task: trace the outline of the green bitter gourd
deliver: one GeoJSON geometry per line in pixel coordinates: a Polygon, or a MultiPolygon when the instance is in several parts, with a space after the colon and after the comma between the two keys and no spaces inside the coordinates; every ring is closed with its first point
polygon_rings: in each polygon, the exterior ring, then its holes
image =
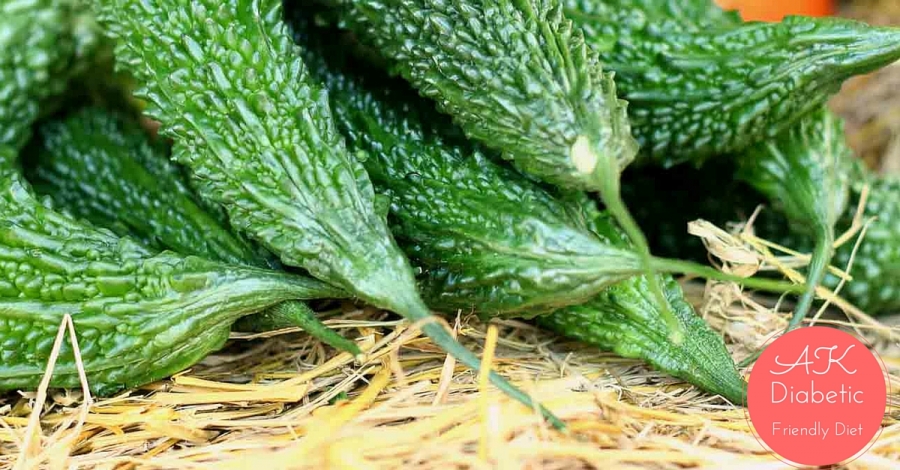
{"type": "MultiPolygon", "coordinates": [[[[397,312],[412,321],[421,321],[423,332],[464,364],[478,371],[481,362],[434,319],[417,292],[412,269],[391,236],[383,216],[376,213],[374,191],[363,168],[348,151],[333,123],[326,93],[313,83],[283,22],[280,0],[233,0],[227,1],[95,0],[99,17],[117,42],[115,59],[144,85],[136,94],[148,101],[147,114],[162,123],[161,133],[174,138],[173,158],[189,167],[202,192],[226,208],[231,223],[280,257],[286,265],[306,268],[312,275],[346,289],[371,304],[397,312]]],[[[489,375],[496,386],[528,406],[534,406],[531,398],[493,372],[489,375]]],[[[542,412],[558,426],[563,425],[541,407],[542,412]]]]}
{"type": "Polygon", "coordinates": [[[595,49],[606,68],[614,71],[619,95],[628,102],[632,129],[641,146],[639,161],[650,160],[669,166],[686,161],[699,162],[718,155],[736,153],[752,145],[771,139],[796,124],[802,117],[815,111],[852,76],[866,73],[900,59],[900,29],[873,27],[847,19],[789,16],[779,23],[740,22],[735,15],[721,11],[712,1],[666,2],[643,0],[564,0],[566,16],[582,29],[588,43],[595,49]]]}
{"type": "Polygon", "coordinates": [[[31,125],[41,116],[43,103],[51,96],[61,94],[67,84],[66,69],[75,50],[75,43],[71,27],[72,2],[68,0],[22,0],[0,2],[0,145],[7,145],[16,153],[29,138],[31,125]]]}
{"type": "Polygon", "coordinates": [[[621,200],[619,183],[621,171],[634,159],[638,148],[631,134],[626,103],[618,99],[612,75],[602,70],[596,54],[589,49],[581,32],[565,18],[559,0],[456,0],[317,0],[333,9],[340,25],[355,32],[360,39],[390,61],[392,70],[412,83],[422,95],[435,99],[439,109],[450,115],[467,136],[495,150],[521,170],[537,178],[568,189],[597,191],[608,209],[628,233],[642,259],[644,270],[670,324],[673,341],[680,341],[682,333],[673,312],[667,309],[664,294],[652,271],[646,239],[621,200]]]}
{"type": "Polygon", "coordinates": [[[566,13],[582,26],[610,68],[616,71],[622,96],[630,101],[636,131],[647,155],[668,165],[686,160],[699,164],[714,154],[737,153],[741,166],[740,176],[782,208],[793,223],[804,226],[817,243],[807,279],[808,290],[799,301],[789,328],[795,327],[805,317],[814,298],[814,293],[831,260],[835,218],[842,212],[847,193],[847,163],[852,157],[841,135],[844,127],[830,114],[820,108],[848,77],[869,71],[900,58],[900,32],[845,20],[791,17],[778,24],[743,22],[706,0],[684,2],[679,6],[641,0],[607,0],[599,2],[568,0],[566,13]]]}
{"type": "Polygon", "coordinates": [[[377,190],[389,197],[391,228],[402,247],[421,268],[419,277],[424,297],[434,309],[476,311],[483,319],[498,316],[523,318],[538,316],[541,324],[627,356],[643,358],[659,368],[741,404],[745,388],[722,341],[686,303],[678,286],[669,276],[658,279],[666,286],[667,301],[689,335],[682,346],[668,342],[668,327],[653,299],[647,278],[622,275],[640,273],[639,258],[609,217],[602,216],[584,194],[554,192],[487,158],[478,145],[442,135],[453,126],[425,102],[410,99],[415,92],[399,83],[379,80],[377,71],[362,69],[357,61],[348,67],[340,55],[345,46],[324,46],[324,37],[333,43],[335,34],[310,29],[301,16],[292,23],[311,70],[329,89],[333,112],[351,147],[357,150],[377,190]]]}
{"type": "MultiPolygon", "coordinates": [[[[22,177],[14,170],[0,167],[0,390],[35,389],[43,377],[58,329],[65,315],[70,315],[76,331],[81,357],[91,390],[102,395],[161,379],[192,365],[225,343],[234,320],[288,300],[340,296],[342,291],[310,278],[270,270],[222,264],[193,256],[183,256],[170,252],[154,254],[135,242],[64,215],[38,201],[22,177]]],[[[78,387],[79,379],[72,345],[65,341],[50,383],[51,387],[78,387]]]]}
{"type": "MultiPolygon", "coordinates": [[[[356,60],[349,66],[341,48],[323,44],[322,35],[334,42],[335,34],[312,30],[302,14],[291,19],[294,31],[312,73],[329,89],[333,113],[352,148],[356,150],[377,190],[390,200],[392,231],[410,257],[427,270],[420,278],[420,289],[429,304],[446,309],[475,310],[487,316],[533,316],[587,300],[607,286],[641,272],[640,258],[633,246],[622,247],[603,241],[585,225],[585,193],[545,189],[508,167],[491,163],[490,152],[476,143],[460,138],[449,118],[436,112],[430,101],[411,101],[406,95],[414,92],[400,83],[378,80],[379,70],[367,69],[356,60]],[[366,74],[371,82],[360,82],[360,74],[366,74]]],[[[653,268],[662,271],[686,271],[710,275],[709,268],[653,258],[653,268]]]]}
{"type": "Polygon", "coordinates": [[[846,210],[854,156],[845,139],[843,121],[824,108],[806,117],[772,141],[754,145],[739,155],[737,176],[769,199],[790,221],[803,230],[816,244],[807,273],[807,290],[799,300],[787,329],[794,329],[805,317],[815,297],[815,291],[825,275],[834,255],[835,225],[838,219],[846,210]]]}
{"type": "MultiPolygon", "coordinates": [[[[137,124],[109,111],[93,108],[84,108],[62,120],[48,123],[40,127],[41,147],[36,158],[26,168],[28,178],[37,193],[50,196],[59,208],[122,236],[128,236],[155,250],[168,249],[183,255],[193,255],[229,264],[244,264],[263,268],[270,267],[267,260],[243,240],[235,236],[198,205],[184,181],[182,170],[169,161],[166,149],[149,141],[148,136],[137,124]]],[[[318,321],[313,311],[302,302],[280,304],[266,313],[245,317],[234,324],[237,330],[261,331],[275,325],[302,327],[332,346],[357,354],[361,353],[356,344],[336,334],[318,321]]]]}

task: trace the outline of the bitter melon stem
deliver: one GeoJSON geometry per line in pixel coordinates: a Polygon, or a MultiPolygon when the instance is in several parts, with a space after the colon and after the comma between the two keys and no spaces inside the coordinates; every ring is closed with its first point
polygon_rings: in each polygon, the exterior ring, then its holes
{"type": "MultiPolygon", "coordinates": [[[[807,315],[815,299],[817,287],[822,283],[834,254],[834,231],[828,227],[822,227],[815,238],[816,243],[812,253],[807,275],[807,278],[803,293],[796,306],[788,325],[783,334],[789,332],[797,327],[807,315]]],[[[758,359],[764,348],[761,348],[739,364],[740,368],[748,366],[758,359]]]]}
{"type": "Polygon", "coordinates": [[[785,331],[785,333],[790,331],[798,326],[807,315],[815,298],[817,288],[823,281],[831,260],[834,255],[834,231],[827,227],[823,228],[816,237],[816,244],[811,259],[807,275],[806,290],[798,302],[791,319],[785,331]]]}
{"type": "Polygon", "coordinates": [[[247,330],[259,333],[285,328],[298,327],[311,336],[341,351],[351,353],[359,359],[362,355],[362,351],[354,341],[345,338],[327,326],[317,317],[315,312],[303,302],[292,301],[279,304],[264,312],[242,318],[232,329],[239,331],[247,330]]]}
{"type": "Polygon", "coordinates": [[[670,307],[667,301],[659,279],[653,267],[653,260],[646,237],[623,202],[620,189],[620,170],[618,162],[613,156],[607,153],[599,152],[597,169],[600,183],[600,196],[606,208],[617,222],[633,244],[639,255],[644,273],[647,278],[651,292],[659,306],[662,317],[669,330],[669,339],[676,345],[680,345],[684,339],[684,331],[675,314],[670,307]]]}
{"type": "MultiPolygon", "coordinates": [[[[471,369],[477,374],[481,372],[481,362],[477,356],[456,340],[429,310],[421,300],[416,299],[403,301],[395,298],[395,306],[390,309],[412,322],[418,324],[422,332],[439,347],[457,360],[471,369]]],[[[499,390],[531,409],[537,409],[548,422],[560,431],[566,431],[566,425],[550,411],[538,403],[530,396],[511,383],[494,371],[489,371],[489,379],[499,390]]]]}
{"type": "Polygon", "coordinates": [[[652,257],[650,262],[654,269],[661,273],[676,274],[685,274],[699,276],[707,279],[725,282],[732,282],[748,288],[774,293],[801,293],[806,291],[805,286],[788,282],[766,279],[749,278],[728,274],[707,266],[688,261],[673,259],[652,257]]]}

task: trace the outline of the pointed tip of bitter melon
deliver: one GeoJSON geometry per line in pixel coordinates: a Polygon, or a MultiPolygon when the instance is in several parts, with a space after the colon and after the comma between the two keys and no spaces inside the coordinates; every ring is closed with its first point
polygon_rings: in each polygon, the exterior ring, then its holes
{"type": "Polygon", "coordinates": [[[746,402],[747,384],[740,375],[720,335],[711,329],[684,298],[681,288],[672,276],[658,276],[665,288],[667,303],[684,331],[688,332],[680,344],[669,342],[669,329],[653,295],[648,291],[649,284],[647,277],[639,276],[622,281],[583,305],[569,307],[536,319],[539,325],[562,335],[607,351],[612,351],[623,357],[643,360],[658,370],[683,380],[707,392],[719,395],[738,406],[746,402]]]}
{"type": "Polygon", "coordinates": [[[809,45],[809,57],[817,61],[814,67],[828,67],[831,71],[831,77],[839,82],[856,75],[865,74],[900,60],[900,28],[890,27],[876,27],[859,21],[834,17],[816,18],[797,16],[789,16],[782,23],[789,26],[793,37],[791,42],[798,47],[809,45]]]}

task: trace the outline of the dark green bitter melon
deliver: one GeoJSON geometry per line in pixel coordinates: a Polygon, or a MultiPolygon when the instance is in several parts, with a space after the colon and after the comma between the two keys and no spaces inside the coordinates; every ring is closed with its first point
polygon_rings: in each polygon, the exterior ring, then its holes
{"type": "Polygon", "coordinates": [[[75,50],[75,41],[72,34],[71,16],[73,8],[70,0],[24,0],[20,1],[5,1],[0,4],[0,82],[0,145],[10,146],[16,153],[29,138],[31,125],[40,117],[46,100],[63,92],[67,82],[66,69],[75,50]]]}
{"type": "MultiPolygon", "coordinates": [[[[836,231],[840,234],[850,229],[857,211],[864,187],[869,187],[862,221],[876,218],[869,226],[854,258],[854,263],[850,273],[853,280],[846,282],[839,295],[870,315],[900,313],[900,234],[900,180],[895,176],[881,176],[873,174],[858,161],[852,172],[850,198],[836,225],[836,231]]],[[[765,213],[756,225],[757,234],[767,239],[802,252],[812,252],[815,248],[806,237],[807,231],[778,214],[765,213]]],[[[836,268],[845,269],[849,263],[856,239],[851,239],[836,250],[832,263],[836,268]]],[[[841,279],[830,273],[825,278],[824,285],[832,289],[836,288],[841,279]]]]}
{"type": "MultiPolygon", "coordinates": [[[[196,257],[166,252],[154,254],[133,241],[62,214],[39,202],[19,173],[3,167],[0,171],[0,390],[36,389],[44,374],[57,331],[66,314],[72,316],[84,367],[92,392],[104,395],[164,378],[194,364],[224,344],[234,320],[289,300],[341,296],[341,291],[319,281],[282,272],[223,264],[196,257]]],[[[64,341],[50,384],[54,387],[78,387],[79,378],[72,346],[64,341]]]]}
{"type": "Polygon", "coordinates": [[[900,59],[900,29],[878,28],[850,20],[835,18],[786,17],[781,23],[739,22],[734,15],[723,12],[709,0],[694,0],[687,2],[667,2],[644,0],[565,0],[566,16],[582,29],[587,41],[598,53],[605,67],[614,72],[620,97],[628,101],[632,129],[642,148],[639,161],[649,159],[668,166],[688,160],[698,162],[717,155],[734,153],[760,142],[772,139],[824,104],[848,78],[874,70],[900,59]],[[682,9],[671,5],[685,3],[682,9]]]}
{"type": "MultiPolygon", "coordinates": [[[[370,304],[397,312],[409,320],[421,322],[422,331],[462,363],[478,371],[480,359],[457,342],[445,327],[437,322],[419,296],[411,266],[391,236],[383,215],[376,212],[374,191],[363,167],[350,153],[333,122],[326,93],[313,83],[283,22],[280,0],[179,1],[149,0],[95,0],[99,17],[117,43],[115,59],[144,85],[136,94],[148,102],[147,114],[162,123],[161,133],[174,139],[173,158],[187,166],[203,194],[224,206],[233,225],[280,257],[284,264],[307,269],[313,276],[344,288],[370,304]]],[[[535,406],[530,397],[493,372],[489,375],[496,386],[528,406],[535,406]]],[[[563,424],[541,409],[558,427],[563,424]]]]}
{"type": "Polygon", "coordinates": [[[541,324],[608,350],[646,360],[662,370],[742,404],[745,387],[722,341],[683,299],[679,286],[669,276],[658,279],[666,286],[666,299],[687,334],[683,343],[677,346],[668,340],[669,328],[644,276],[623,279],[623,274],[640,272],[639,258],[609,217],[604,217],[584,194],[563,195],[543,187],[484,156],[477,145],[443,137],[442,131],[451,125],[425,101],[415,99],[415,92],[401,83],[379,80],[377,71],[360,69],[359,63],[352,63],[353,74],[341,66],[339,47],[309,46],[316,37],[334,39],[334,35],[321,31],[306,32],[298,21],[294,26],[306,50],[311,69],[329,88],[333,111],[351,146],[359,151],[378,191],[389,197],[391,227],[403,249],[421,266],[420,280],[426,301],[435,309],[450,312],[460,309],[479,313],[481,317],[538,317],[541,324]],[[583,305],[558,308],[577,299],[583,305]]]}
{"type": "Polygon", "coordinates": [[[233,264],[248,264],[266,268],[266,260],[259,256],[248,243],[234,236],[194,202],[194,196],[183,180],[182,170],[169,161],[167,148],[151,141],[139,125],[111,112],[96,108],[85,108],[61,120],[49,122],[39,129],[41,147],[35,159],[26,165],[26,176],[38,194],[51,196],[56,204],[73,215],[114,231],[121,236],[128,236],[155,250],[169,249],[178,253],[194,255],[233,264]]]}
{"type": "Polygon", "coordinates": [[[683,380],[705,391],[720,395],[737,405],[746,404],[746,386],[721,338],[688,303],[680,286],[671,276],[662,276],[667,300],[689,336],[684,346],[673,346],[666,337],[666,324],[662,320],[653,296],[649,295],[647,279],[642,276],[629,279],[614,285],[584,304],[565,308],[549,315],[537,317],[536,321],[539,326],[606,351],[611,351],[623,357],[643,360],[658,370],[683,380]]]}
{"type": "MultiPolygon", "coordinates": [[[[50,196],[59,208],[122,236],[128,236],[157,251],[168,249],[183,255],[192,255],[229,264],[243,264],[264,268],[270,267],[267,260],[245,241],[235,236],[197,204],[192,193],[183,180],[183,171],[169,160],[166,149],[151,142],[142,128],[121,116],[101,109],[85,108],[62,120],[49,122],[40,128],[41,147],[36,158],[26,168],[28,178],[37,193],[50,196]]],[[[238,331],[264,331],[274,326],[299,326],[328,344],[355,354],[361,354],[356,344],[331,331],[317,320],[314,312],[303,303],[278,304],[265,314],[246,316],[234,325],[238,331]]]]}
{"type": "MultiPolygon", "coordinates": [[[[581,32],[565,18],[559,0],[315,0],[330,7],[341,26],[353,31],[362,41],[388,60],[394,73],[404,76],[423,95],[435,100],[440,110],[450,115],[467,136],[496,151],[523,172],[563,188],[598,192],[607,208],[628,233],[642,259],[645,274],[651,276],[651,286],[664,310],[666,304],[661,286],[655,281],[646,240],[621,200],[619,182],[621,172],[634,158],[638,149],[631,133],[625,103],[617,98],[613,76],[602,69],[595,52],[589,49],[581,32]]],[[[668,313],[675,341],[680,334],[673,312],[668,313]]]]}
{"type": "Polygon", "coordinates": [[[766,197],[792,223],[816,243],[807,273],[807,290],[798,302],[787,330],[796,327],[806,316],[815,297],[815,291],[825,275],[834,255],[835,227],[837,220],[846,211],[854,156],[845,139],[843,121],[823,107],[770,141],[751,146],[738,157],[738,178],[746,182],[766,197]]]}

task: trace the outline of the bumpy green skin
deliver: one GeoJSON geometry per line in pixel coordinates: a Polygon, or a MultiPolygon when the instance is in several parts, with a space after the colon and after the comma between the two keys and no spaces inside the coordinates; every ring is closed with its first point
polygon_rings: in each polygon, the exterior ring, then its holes
{"type": "Polygon", "coordinates": [[[469,137],[499,151],[520,169],[541,179],[568,188],[601,191],[602,180],[615,176],[632,161],[636,152],[636,145],[630,133],[625,104],[616,98],[615,86],[610,75],[603,73],[595,53],[589,51],[580,32],[565,18],[557,0],[446,1],[428,0],[319,0],[338,10],[341,25],[352,30],[394,64],[393,70],[411,82],[423,95],[436,100],[440,110],[451,115],[469,137]],[[589,151],[584,157],[575,157],[580,146],[589,151]],[[604,162],[613,162],[617,168],[612,171],[604,162]]]}
{"type": "Polygon", "coordinates": [[[539,326],[571,338],[615,353],[623,357],[643,360],[659,370],[686,381],[706,391],[721,395],[735,404],[742,405],[746,400],[746,384],[738,373],[721,337],[697,314],[686,300],[678,283],[669,275],[661,279],[664,283],[667,300],[688,334],[689,345],[682,347],[672,347],[666,336],[666,325],[661,319],[654,297],[648,295],[648,283],[646,277],[635,277],[616,284],[585,304],[569,307],[536,319],[539,326]]]}
{"type": "MultiPolygon", "coordinates": [[[[633,241],[660,304],[666,303],[661,286],[657,283],[645,237],[620,199],[620,174],[634,159],[638,148],[631,132],[625,102],[618,99],[612,75],[603,71],[595,53],[588,48],[580,31],[565,18],[559,0],[500,0],[488,2],[479,0],[316,0],[331,5],[339,14],[342,26],[353,31],[392,63],[394,72],[406,78],[423,95],[435,99],[440,110],[450,115],[467,136],[494,150],[525,174],[569,190],[585,190],[599,193],[603,203],[633,241]]],[[[682,334],[672,312],[665,312],[672,328],[672,341],[679,341],[682,334]]]]}
{"type": "MultiPolygon", "coordinates": [[[[313,83],[281,18],[282,10],[280,0],[176,0],[96,0],[101,21],[118,41],[115,59],[145,85],[137,94],[148,101],[147,114],[164,124],[160,132],[174,138],[173,158],[190,168],[201,192],[227,209],[231,223],[280,257],[285,264],[304,268],[316,277],[343,288],[375,306],[397,312],[409,320],[422,323],[421,330],[441,347],[469,367],[479,371],[480,359],[462,346],[431,314],[418,293],[411,266],[391,236],[385,218],[375,211],[375,193],[362,165],[350,154],[332,119],[326,93],[313,83]]],[[[536,406],[531,398],[496,374],[490,373],[493,384],[527,406],[536,406]]],[[[538,407],[556,427],[564,426],[544,408],[538,407]]]]}
{"type": "MultiPolygon", "coordinates": [[[[670,277],[661,277],[669,304],[687,333],[681,346],[669,342],[669,328],[644,276],[623,280],[603,273],[611,269],[641,272],[632,248],[610,218],[599,213],[596,204],[582,194],[558,195],[485,157],[476,146],[440,136],[450,125],[427,103],[416,99],[412,90],[352,63],[355,74],[348,73],[341,60],[341,46],[323,48],[319,40],[317,47],[308,47],[307,62],[329,89],[335,115],[350,144],[369,156],[364,163],[378,190],[390,195],[392,230],[411,257],[425,266],[421,278],[426,299],[435,309],[452,312],[457,309],[479,312],[482,316],[532,317],[577,298],[585,305],[564,308],[548,316],[539,316],[539,322],[567,335],[627,356],[645,359],[662,370],[742,404],[745,386],[721,340],[684,300],[679,285],[670,277]]],[[[295,29],[302,44],[308,46],[316,39],[298,19],[295,29]]],[[[335,35],[318,31],[331,44],[335,35]]]]}
{"type": "Polygon", "coordinates": [[[50,97],[61,93],[64,89],[68,78],[65,72],[75,48],[75,41],[72,34],[71,21],[73,11],[72,0],[23,0],[19,1],[5,1],[0,4],[0,145],[7,145],[17,150],[28,140],[31,125],[40,116],[43,102],[50,97]]]}
{"type": "Polygon", "coordinates": [[[415,297],[413,277],[409,265],[390,237],[385,221],[374,213],[374,192],[362,166],[352,157],[333,125],[326,95],[312,82],[280,20],[281,10],[277,0],[216,2],[103,0],[99,15],[114,37],[119,38],[116,58],[144,84],[137,94],[148,101],[147,114],[164,124],[160,132],[174,138],[173,158],[189,167],[199,184],[199,190],[227,208],[231,222],[277,254],[285,264],[307,268],[314,276],[348,288],[376,305],[390,307],[392,291],[410,290],[398,296],[415,297]]]}
{"type": "MultiPolygon", "coordinates": [[[[391,230],[409,257],[426,270],[420,278],[420,289],[429,306],[444,311],[473,310],[488,316],[531,316],[585,301],[610,284],[640,272],[640,260],[634,252],[607,245],[584,226],[583,215],[513,170],[494,164],[477,145],[460,142],[450,144],[434,131],[451,125],[427,107],[429,103],[407,99],[415,91],[396,83],[364,84],[313,62],[322,55],[306,59],[321,80],[328,86],[335,116],[351,147],[367,157],[363,163],[377,190],[390,198],[391,230]]],[[[333,51],[323,52],[334,58],[333,51]]]]}
{"type": "MultiPolygon", "coordinates": [[[[40,204],[19,175],[5,168],[0,171],[0,351],[0,390],[35,389],[45,372],[58,327],[67,313],[72,316],[88,381],[94,393],[104,395],[166,377],[193,364],[223,345],[234,320],[287,300],[339,295],[335,289],[321,282],[276,271],[226,265],[191,256],[185,257],[169,252],[154,255],[135,242],[78,221],[40,204]]],[[[77,387],[79,383],[72,347],[65,342],[51,381],[51,387],[77,387]]]]}
{"type": "MultiPolygon", "coordinates": [[[[85,108],[63,120],[49,123],[41,128],[42,146],[37,158],[27,168],[32,183],[38,193],[50,196],[57,205],[76,217],[85,219],[100,227],[110,229],[121,236],[129,236],[156,250],[168,249],[184,255],[192,255],[229,264],[271,267],[266,258],[232,233],[198,205],[193,194],[185,183],[181,169],[169,161],[166,150],[150,142],[145,132],[134,122],[100,108],[85,108]]],[[[316,319],[315,314],[308,306],[298,302],[280,305],[265,313],[247,316],[234,324],[237,331],[270,331],[276,327],[297,326],[311,329],[325,342],[359,354],[359,348],[329,330],[316,319]]]]}
{"type": "Polygon", "coordinates": [[[121,236],[129,236],[156,250],[169,249],[178,253],[190,254],[231,264],[248,264],[265,267],[266,263],[248,244],[236,238],[195,202],[193,194],[183,181],[180,169],[170,163],[165,149],[150,142],[141,127],[110,112],[88,107],[63,120],[46,124],[40,129],[42,147],[35,161],[26,168],[28,178],[38,193],[51,196],[55,203],[75,216],[112,230],[121,236]]]}
{"type": "MultiPolygon", "coordinates": [[[[844,288],[842,295],[861,308],[873,314],[900,312],[900,234],[900,181],[895,177],[887,177],[883,178],[869,177],[870,191],[866,205],[865,213],[867,217],[879,217],[868,229],[865,238],[856,256],[852,271],[853,281],[844,288]]],[[[849,228],[863,185],[861,181],[856,181],[853,188],[853,197],[839,227],[843,229],[849,228]]],[[[847,266],[853,246],[849,244],[838,249],[834,259],[837,266],[847,266]]],[[[833,277],[825,282],[833,287],[837,285],[837,279],[833,277]]]]}
{"type": "Polygon", "coordinates": [[[823,108],[805,118],[772,141],[758,144],[749,148],[737,157],[738,165],[737,177],[768,198],[789,219],[812,236],[817,236],[824,231],[832,232],[837,219],[846,211],[849,195],[849,187],[854,167],[854,156],[845,138],[843,121],[828,110],[823,108]]]}
{"type": "MultiPolygon", "coordinates": [[[[678,1],[656,0],[562,0],[566,15],[576,17],[583,15],[588,17],[615,14],[629,22],[621,27],[632,29],[637,25],[651,22],[656,30],[678,30],[684,32],[697,32],[709,27],[720,27],[741,24],[742,20],[738,12],[725,10],[720,7],[712,0],[686,0],[678,1]]],[[[573,19],[574,24],[580,24],[580,19],[573,19]]]]}
{"type": "Polygon", "coordinates": [[[734,17],[717,10],[710,1],[706,16],[700,6],[689,7],[687,15],[679,17],[675,7],[646,7],[653,2],[630,0],[566,0],[566,15],[583,29],[587,41],[598,51],[605,68],[615,72],[619,95],[628,101],[633,131],[641,146],[641,161],[651,161],[669,166],[684,161],[700,162],[712,156],[738,152],[758,142],[769,140],[795,124],[805,115],[817,110],[851,76],[866,73],[900,59],[900,31],[888,28],[874,28],[858,22],[835,18],[786,17],[781,23],[736,22],[734,17]]]}
{"type": "MultiPolygon", "coordinates": [[[[837,225],[837,234],[849,229],[858,206],[861,193],[867,181],[870,186],[865,211],[865,218],[878,217],[870,226],[855,258],[851,274],[853,280],[845,284],[840,295],[867,313],[873,315],[900,313],[900,234],[900,181],[895,177],[876,177],[859,168],[851,186],[851,195],[847,209],[842,215],[837,225]]],[[[779,217],[762,218],[757,229],[759,235],[781,244],[807,252],[812,249],[808,241],[790,230],[791,226],[779,217]]],[[[836,249],[832,264],[841,268],[847,267],[856,238],[836,249]]],[[[829,274],[822,283],[833,290],[840,281],[836,276],[829,274]]]]}

